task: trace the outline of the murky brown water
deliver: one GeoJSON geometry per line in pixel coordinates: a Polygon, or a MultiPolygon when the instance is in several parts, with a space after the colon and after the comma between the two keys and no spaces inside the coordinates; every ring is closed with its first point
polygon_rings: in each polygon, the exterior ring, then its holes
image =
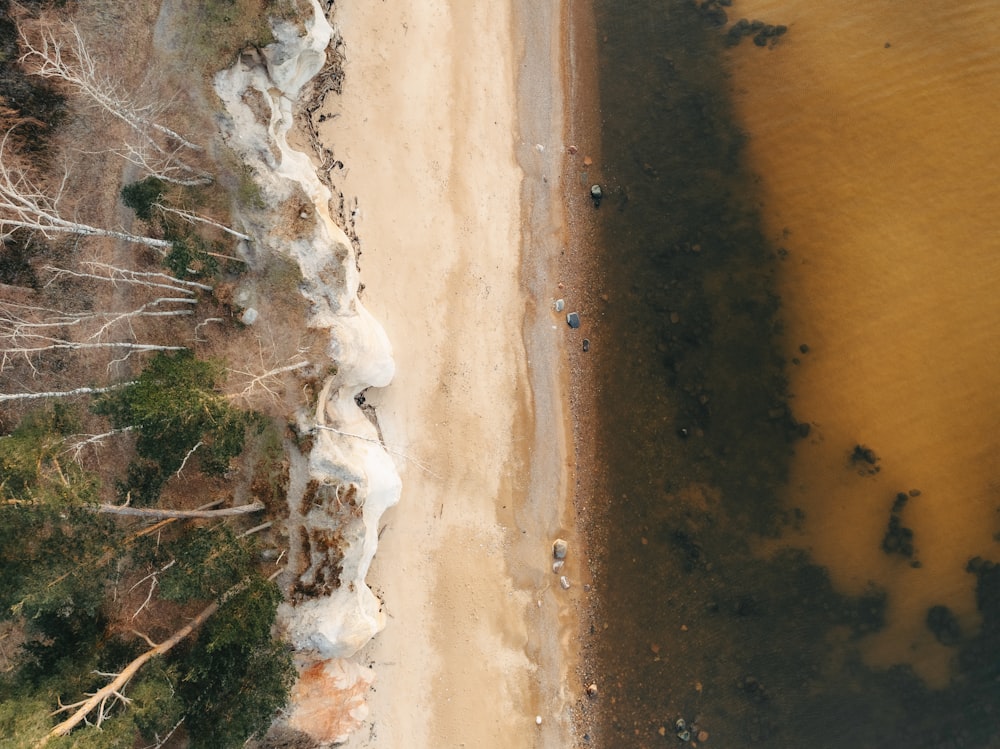
{"type": "Polygon", "coordinates": [[[603,133],[599,160],[585,176],[603,183],[605,197],[596,218],[601,285],[582,317],[594,370],[603,472],[588,489],[598,499],[589,510],[597,605],[587,646],[601,690],[592,732],[602,747],[655,746],[671,740],[679,716],[710,733],[709,747],[1000,747],[1000,567],[970,559],[1000,560],[1000,436],[1000,349],[992,339],[1000,321],[1000,234],[991,215],[1000,197],[1000,146],[993,135],[1000,120],[1000,55],[990,49],[1000,4],[735,0],[721,28],[717,6],[680,0],[594,0],[603,133]],[[724,45],[726,31],[741,17],[788,26],[775,45],[724,45]]]}
{"type": "Polygon", "coordinates": [[[890,594],[885,628],[862,643],[867,662],[876,665],[909,663],[934,687],[947,684],[954,650],[938,643],[924,623],[929,607],[947,604],[968,633],[979,627],[971,577],[964,569],[970,556],[995,554],[1000,526],[1000,347],[996,344],[1000,323],[1000,229],[996,218],[1000,200],[1000,62],[995,31],[1000,23],[1000,4],[985,1],[956,3],[861,0],[821,3],[805,0],[746,0],[735,5],[736,13],[790,27],[774,49],[758,49],[747,39],[733,51],[736,113],[750,135],[747,158],[760,180],[761,215],[766,236],[787,251],[778,286],[787,333],[785,354],[802,362],[787,372],[796,417],[814,425],[809,440],[796,446],[786,499],[807,515],[799,542],[829,571],[836,588],[855,595],[872,581],[890,594]],[[880,549],[895,494],[913,488],[922,491],[900,514],[902,524],[915,532],[912,559],[880,549]],[[848,453],[857,442],[872,447],[880,458],[878,475],[863,477],[848,468],[848,453]]]}

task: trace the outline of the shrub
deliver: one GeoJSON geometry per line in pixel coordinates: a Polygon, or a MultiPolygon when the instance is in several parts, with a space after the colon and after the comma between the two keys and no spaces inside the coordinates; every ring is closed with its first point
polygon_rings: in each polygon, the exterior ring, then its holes
{"type": "Polygon", "coordinates": [[[134,211],[139,218],[148,222],[153,220],[152,210],[156,203],[160,201],[164,193],[165,185],[162,181],[154,177],[147,177],[146,179],[126,185],[121,189],[121,196],[123,203],[134,211]]]}

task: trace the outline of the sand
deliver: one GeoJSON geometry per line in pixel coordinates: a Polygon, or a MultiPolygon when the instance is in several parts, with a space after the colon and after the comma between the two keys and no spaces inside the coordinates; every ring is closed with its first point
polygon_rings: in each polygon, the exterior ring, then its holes
{"type": "Polygon", "coordinates": [[[402,501],[386,515],[369,583],[385,602],[388,626],[357,656],[376,673],[368,723],[347,744],[354,747],[571,747],[573,704],[583,689],[574,675],[574,640],[585,572],[567,497],[572,478],[566,410],[565,321],[550,308],[558,293],[553,274],[562,236],[558,186],[563,160],[558,9],[519,9],[513,0],[489,3],[404,0],[394,3],[338,3],[333,23],[343,36],[346,54],[343,95],[329,97],[323,109],[322,141],[345,166],[330,173],[335,188],[343,194],[361,242],[362,301],[388,332],[398,370],[392,385],[366,393],[403,480],[402,501]],[[552,570],[552,541],[561,535],[571,543],[565,573],[573,586],[566,592],[552,570]]]}

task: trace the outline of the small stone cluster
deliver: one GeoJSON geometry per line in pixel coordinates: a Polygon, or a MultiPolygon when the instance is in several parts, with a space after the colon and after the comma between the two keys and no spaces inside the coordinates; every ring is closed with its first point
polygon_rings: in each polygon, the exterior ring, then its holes
{"type": "MultiPolygon", "coordinates": [[[[552,567],[553,573],[558,574],[562,571],[568,551],[568,544],[564,539],[558,538],[553,542],[552,550],[554,561],[552,567]]],[[[567,590],[572,586],[565,575],[560,575],[559,579],[560,585],[563,590],[567,590]]]]}
{"type": "MultiPolygon", "coordinates": [[[[690,742],[695,739],[698,743],[705,743],[709,738],[709,733],[696,723],[689,723],[683,718],[679,718],[675,721],[674,728],[675,734],[678,739],[684,742],[690,742]]],[[[660,735],[666,735],[666,728],[661,726],[660,735]]]]}

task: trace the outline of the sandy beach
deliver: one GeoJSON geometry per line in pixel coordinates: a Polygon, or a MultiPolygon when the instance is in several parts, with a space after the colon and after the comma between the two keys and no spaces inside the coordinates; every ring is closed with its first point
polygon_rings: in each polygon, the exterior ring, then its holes
{"type": "Polygon", "coordinates": [[[557,190],[564,156],[558,8],[520,10],[513,1],[485,4],[408,0],[396,4],[339,3],[333,21],[346,46],[343,95],[329,97],[320,113],[322,141],[345,166],[330,173],[335,189],[342,193],[361,242],[362,301],[385,327],[393,346],[398,373],[390,387],[366,393],[403,480],[401,503],[386,514],[369,583],[385,603],[388,626],[356,657],[376,672],[368,722],[350,740],[351,747],[571,747],[572,709],[582,690],[574,670],[575,637],[586,569],[575,535],[569,494],[573,473],[566,408],[565,319],[551,310],[559,291],[554,277],[563,224],[557,190]],[[552,570],[552,543],[558,536],[570,540],[566,591],[552,570]]]}

